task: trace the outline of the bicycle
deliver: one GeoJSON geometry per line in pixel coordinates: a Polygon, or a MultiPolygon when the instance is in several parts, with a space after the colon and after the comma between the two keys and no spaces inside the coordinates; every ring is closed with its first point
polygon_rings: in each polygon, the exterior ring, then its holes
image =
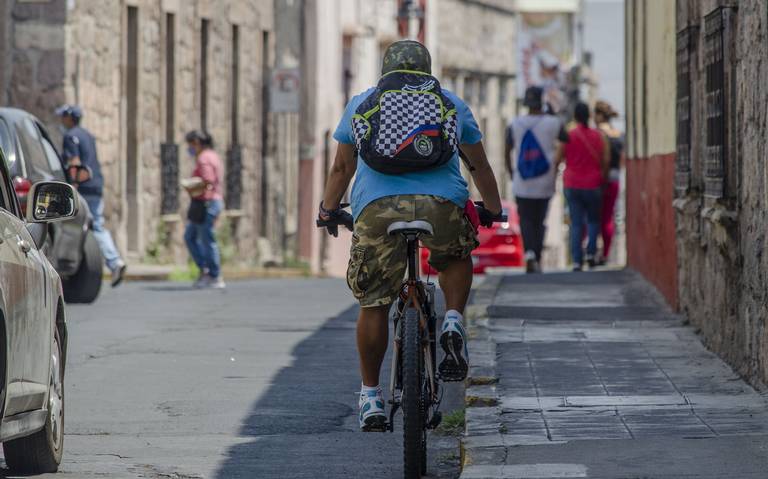
{"type": "MultiPolygon", "coordinates": [[[[419,272],[419,243],[422,236],[434,234],[433,226],[428,221],[416,220],[412,221],[395,221],[387,229],[387,235],[401,235],[405,241],[407,249],[407,275],[401,286],[393,316],[395,334],[390,379],[390,410],[388,423],[382,424],[380,431],[394,432],[394,416],[402,408],[404,443],[404,479],[418,479],[427,472],[427,431],[438,427],[442,419],[439,409],[442,398],[439,382],[442,378],[436,372],[436,331],[437,317],[435,309],[435,283],[421,280],[419,272]]],[[[317,227],[328,227],[331,234],[336,236],[338,226],[344,226],[353,231],[352,216],[343,211],[338,217],[327,221],[317,220],[317,227]]],[[[499,215],[494,221],[506,221],[506,215],[499,215]]],[[[476,208],[484,209],[481,202],[476,208]]]]}

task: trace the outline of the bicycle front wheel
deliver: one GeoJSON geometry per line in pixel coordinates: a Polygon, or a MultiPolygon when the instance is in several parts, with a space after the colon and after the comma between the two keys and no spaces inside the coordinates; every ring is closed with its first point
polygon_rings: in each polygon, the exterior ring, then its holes
{"type": "Polygon", "coordinates": [[[404,479],[420,479],[422,472],[423,460],[426,454],[423,439],[424,428],[423,423],[423,408],[422,404],[423,372],[422,358],[418,311],[413,307],[406,309],[403,319],[402,340],[402,370],[403,382],[402,399],[404,438],[404,479]]]}

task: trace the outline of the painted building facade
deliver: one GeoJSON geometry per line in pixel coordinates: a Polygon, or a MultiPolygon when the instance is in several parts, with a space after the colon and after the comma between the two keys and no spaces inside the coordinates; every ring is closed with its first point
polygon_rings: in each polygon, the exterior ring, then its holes
{"type": "Polygon", "coordinates": [[[626,237],[628,266],[638,271],[657,287],[674,308],[677,304],[677,250],[675,240],[675,218],[672,206],[675,162],[675,27],[675,2],[656,2],[652,0],[633,0],[626,3],[625,58],[626,78],[626,237]]]}
{"type": "Polygon", "coordinates": [[[697,1],[678,0],[673,6],[671,2],[635,1],[627,2],[627,52],[628,132],[631,159],[628,163],[628,236],[630,265],[644,273],[704,336],[706,344],[755,384],[768,384],[768,294],[765,287],[768,276],[765,226],[768,215],[768,168],[765,164],[768,127],[768,89],[763,81],[768,71],[764,60],[768,35],[767,1],[749,0],[734,2],[713,0],[697,1]]]}

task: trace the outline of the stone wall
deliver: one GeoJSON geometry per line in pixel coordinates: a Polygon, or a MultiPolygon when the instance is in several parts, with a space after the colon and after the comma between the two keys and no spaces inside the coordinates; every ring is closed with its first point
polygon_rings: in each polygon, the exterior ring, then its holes
{"type": "Polygon", "coordinates": [[[504,133],[506,125],[513,115],[516,98],[516,85],[514,79],[516,67],[516,41],[517,19],[513,11],[499,8],[491,2],[469,2],[462,0],[441,0],[439,4],[436,54],[441,70],[438,74],[443,83],[466,101],[471,108],[484,134],[484,144],[504,197],[510,197],[509,183],[504,164],[504,133]],[[471,32],[466,32],[467,25],[471,25],[471,32]]]}
{"type": "Polygon", "coordinates": [[[82,124],[95,134],[105,177],[106,218],[120,249],[134,260],[186,261],[186,253],[181,237],[188,198],[179,191],[181,204],[177,214],[161,215],[161,176],[160,145],[166,142],[166,99],[166,14],[174,14],[175,46],[175,116],[171,141],[179,146],[179,177],[189,176],[194,161],[185,154],[184,132],[201,127],[201,19],[209,21],[207,126],[217,143],[216,149],[226,164],[226,154],[232,143],[232,25],[239,26],[239,76],[238,117],[239,143],[242,148],[242,208],[225,212],[226,236],[232,237],[230,256],[237,261],[254,261],[264,249],[258,238],[264,235],[280,261],[284,245],[285,213],[277,203],[285,192],[278,181],[266,196],[270,204],[261,209],[261,161],[268,161],[279,178],[285,169],[275,154],[285,126],[268,115],[270,145],[262,149],[262,92],[264,69],[270,67],[274,50],[272,1],[256,0],[194,0],[127,0],[121,3],[96,0],[25,2],[17,1],[2,5],[12,13],[0,30],[0,34],[14,39],[4,57],[13,68],[5,69],[4,104],[26,108],[54,128],[53,108],[64,101],[81,105],[85,113],[82,124]],[[127,53],[128,7],[138,11],[136,117],[128,118],[127,53]],[[128,159],[128,123],[136,121],[136,156],[128,159]],[[135,175],[135,192],[128,186],[135,175]],[[262,210],[270,217],[261,222],[262,210]],[[265,37],[270,44],[262,48],[265,37]],[[264,50],[271,57],[262,58],[264,50]]]}
{"type": "Polygon", "coordinates": [[[52,120],[54,108],[63,102],[62,88],[64,80],[64,30],[62,26],[65,19],[66,11],[65,0],[42,3],[7,0],[0,5],[2,45],[0,51],[3,69],[0,78],[2,89],[2,104],[8,106],[14,106],[38,113],[43,121],[52,120]]]}
{"type": "Polygon", "coordinates": [[[734,2],[708,0],[703,2],[677,1],[679,28],[693,27],[695,42],[692,47],[691,70],[691,168],[689,188],[680,190],[676,198],[679,259],[680,305],[692,323],[701,329],[708,345],[754,383],[768,384],[768,294],[765,287],[768,276],[768,258],[764,253],[767,245],[765,232],[768,198],[765,137],[768,133],[768,90],[763,80],[767,73],[765,42],[768,32],[765,14],[768,3],[764,0],[745,0],[738,3],[725,40],[726,82],[725,108],[727,112],[726,169],[726,194],[720,200],[704,193],[704,164],[706,139],[705,95],[706,58],[704,17],[722,5],[734,5],[734,2]]]}

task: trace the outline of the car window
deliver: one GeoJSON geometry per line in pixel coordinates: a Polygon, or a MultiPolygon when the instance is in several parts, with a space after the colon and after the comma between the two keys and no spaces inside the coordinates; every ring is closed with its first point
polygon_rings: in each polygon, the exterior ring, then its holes
{"type": "Polygon", "coordinates": [[[12,177],[18,176],[22,176],[21,166],[17,159],[16,151],[14,141],[9,128],[5,120],[0,119],[0,145],[5,155],[6,161],[12,177]]]}
{"type": "Polygon", "coordinates": [[[65,181],[65,175],[60,158],[56,150],[46,136],[43,134],[41,137],[43,147],[51,172],[57,181],[65,181]]]}
{"type": "Polygon", "coordinates": [[[38,130],[32,121],[29,118],[25,118],[17,124],[15,128],[19,138],[26,166],[29,179],[34,182],[42,180],[50,180],[54,179],[43,148],[38,130]]]}
{"type": "Polygon", "coordinates": [[[0,166],[0,208],[10,212],[11,214],[15,214],[13,205],[12,198],[15,198],[15,192],[12,193],[12,187],[11,189],[10,179],[6,175],[6,169],[0,166]],[[14,197],[9,196],[13,193],[14,197]]]}

